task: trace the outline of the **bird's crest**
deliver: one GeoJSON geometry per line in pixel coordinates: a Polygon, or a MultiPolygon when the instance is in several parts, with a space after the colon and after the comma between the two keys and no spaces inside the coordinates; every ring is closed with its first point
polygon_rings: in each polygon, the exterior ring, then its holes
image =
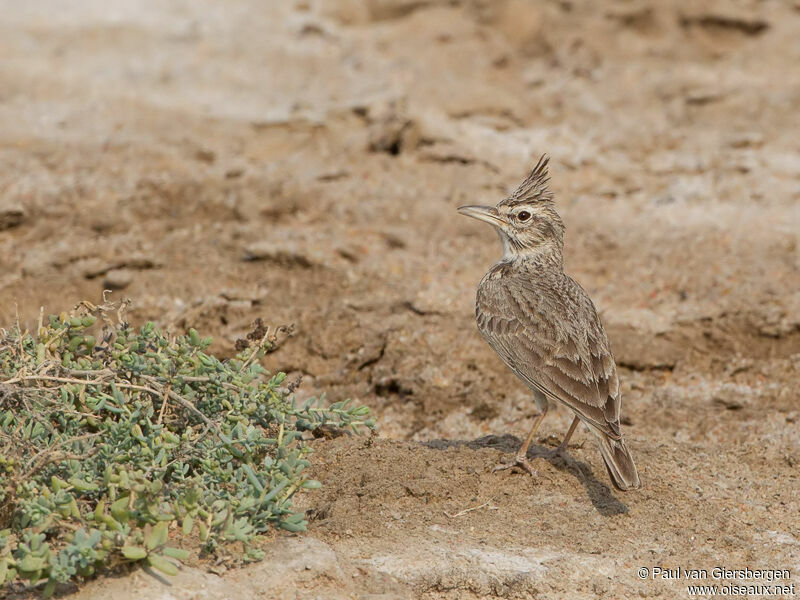
{"type": "Polygon", "coordinates": [[[501,204],[513,205],[521,202],[553,202],[553,195],[549,187],[549,175],[548,171],[549,157],[544,153],[535,166],[530,174],[514,192],[506,199],[501,204]]]}

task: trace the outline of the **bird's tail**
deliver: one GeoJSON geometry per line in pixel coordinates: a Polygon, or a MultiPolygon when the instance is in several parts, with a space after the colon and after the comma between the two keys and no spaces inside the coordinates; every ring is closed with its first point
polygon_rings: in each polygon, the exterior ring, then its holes
{"type": "Polygon", "coordinates": [[[618,490],[625,491],[632,488],[639,488],[641,484],[636,467],[630,453],[622,439],[616,440],[610,437],[605,433],[590,425],[589,428],[598,440],[603,460],[613,483],[618,490]]]}

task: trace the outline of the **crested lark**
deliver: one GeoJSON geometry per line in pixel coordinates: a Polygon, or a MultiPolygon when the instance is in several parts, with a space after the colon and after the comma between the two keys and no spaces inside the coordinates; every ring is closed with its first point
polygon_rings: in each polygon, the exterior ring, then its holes
{"type": "Polygon", "coordinates": [[[558,450],[565,449],[578,422],[582,421],[599,441],[602,456],[613,483],[620,490],[640,487],[640,482],[635,465],[622,437],[620,429],[620,393],[615,363],[606,334],[591,299],[579,284],[563,272],[563,244],[564,224],[554,208],[553,197],[548,187],[547,157],[543,156],[528,177],[515,192],[495,206],[462,206],[459,213],[490,223],[499,234],[503,247],[503,257],[483,278],[478,287],[476,305],[476,320],[481,334],[507,365],[532,391],[540,412],[516,457],[516,463],[535,476],[534,471],[527,458],[527,450],[548,409],[548,399],[560,402],[572,410],[576,416],[558,450]]]}

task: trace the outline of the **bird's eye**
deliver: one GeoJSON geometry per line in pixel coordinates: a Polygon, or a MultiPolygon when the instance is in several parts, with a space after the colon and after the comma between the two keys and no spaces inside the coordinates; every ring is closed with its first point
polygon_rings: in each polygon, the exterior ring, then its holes
{"type": "Polygon", "coordinates": [[[523,210],[518,213],[517,214],[517,218],[520,222],[524,222],[529,220],[531,217],[531,213],[523,210]]]}

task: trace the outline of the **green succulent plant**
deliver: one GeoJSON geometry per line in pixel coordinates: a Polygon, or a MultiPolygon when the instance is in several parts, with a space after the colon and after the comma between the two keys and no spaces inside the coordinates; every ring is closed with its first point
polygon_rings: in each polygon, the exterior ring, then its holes
{"type": "Polygon", "coordinates": [[[303,442],[303,433],[324,425],[353,428],[372,427],[367,408],[342,401],[325,407],[323,397],[296,404],[284,373],[269,374],[258,362],[277,340],[261,323],[233,359],[221,360],[205,352],[212,341],[191,329],[187,335],[171,335],[148,323],[136,330],[124,320],[124,304],[82,302],[73,312],[41,319],[35,336],[17,327],[8,332],[0,330],[0,585],[41,585],[44,595],[51,595],[59,583],[78,582],[101,571],[141,561],[166,574],[177,573],[176,561],[187,559],[189,552],[179,547],[182,540],[194,535],[205,552],[217,553],[238,543],[243,561],[261,558],[256,539],[274,528],[303,532],[307,524],[302,513],[293,512],[292,499],[297,490],[319,488],[320,482],[307,478],[309,447],[303,442]]]}

